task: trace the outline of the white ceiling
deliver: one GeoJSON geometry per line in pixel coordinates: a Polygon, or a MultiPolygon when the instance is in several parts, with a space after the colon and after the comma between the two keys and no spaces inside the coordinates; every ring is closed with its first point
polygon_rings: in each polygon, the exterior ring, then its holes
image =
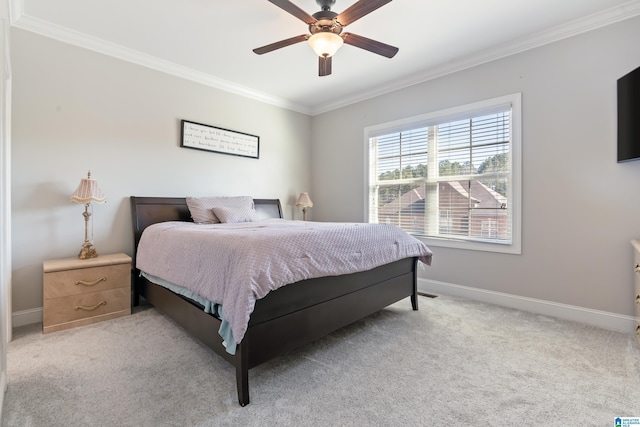
{"type": "MultiPolygon", "coordinates": [[[[577,34],[640,14],[640,0],[395,0],[348,26],[347,31],[399,47],[399,54],[390,59],[345,44],[333,59],[333,74],[318,78],[317,58],[306,42],[286,47],[264,55],[253,54],[253,48],[308,32],[306,24],[265,0],[11,0],[12,25],[229,91],[309,114],[316,114],[484,62],[577,34]]],[[[320,10],[314,0],[291,0],[310,15],[320,10]]],[[[356,0],[338,0],[332,10],[339,14],[356,0]]]]}

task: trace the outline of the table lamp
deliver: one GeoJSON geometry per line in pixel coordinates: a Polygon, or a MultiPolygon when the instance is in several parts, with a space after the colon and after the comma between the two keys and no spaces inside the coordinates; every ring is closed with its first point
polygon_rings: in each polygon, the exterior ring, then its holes
{"type": "Polygon", "coordinates": [[[313,207],[313,203],[310,198],[307,192],[302,192],[299,196],[295,206],[302,207],[303,216],[303,220],[306,220],[306,211],[308,207],[313,207]]]}
{"type": "Polygon", "coordinates": [[[71,197],[72,202],[86,205],[85,206],[85,210],[83,214],[85,222],[85,239],[78,256],[81,259],[93,258],[98,256],[96,251],[88,237],[88,225],[91,214],[89,211],[89,207],[92,202],[101,204],[105,202],[106,198],[100,189],[96,180],[92,179],[90,171],[89,170],[87,178],[83,178],[75,191],[71,197]]]}

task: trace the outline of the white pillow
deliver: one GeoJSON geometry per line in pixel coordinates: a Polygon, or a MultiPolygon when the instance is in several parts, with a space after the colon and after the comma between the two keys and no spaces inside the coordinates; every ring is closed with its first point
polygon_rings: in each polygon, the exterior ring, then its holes
{"type": "Polygon", "coordinates": [[[186,197],[186,202],[192,218],[195,223],[202,224],[210,224],[219,223],[220,221],[214,213],[212,209],[216,207],[231,208],[238,208],[253,209],[253,198],[250,196],[236,196],[234,197],[186,197]]]}
{"type": "Polygon", "coordinates": [[[244,206],[239,208],[217,207],[212,208],[215,215],[222,223],[232,223],[249,222],[258,221],[259,219],[255,210],[253,207],[248,207],[244,206]]]}

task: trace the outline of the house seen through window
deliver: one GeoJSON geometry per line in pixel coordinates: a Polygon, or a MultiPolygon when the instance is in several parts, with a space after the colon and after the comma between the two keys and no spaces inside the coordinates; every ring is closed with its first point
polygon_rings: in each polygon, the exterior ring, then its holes
{"type": "Polygon", "coordinates": [[[367,129],[369,148],[369,222],[395,224],[416,236],[431,240],[428,244],[519,253],[520,184],[519,137],[519,95],[514,95],[367,129]]]}

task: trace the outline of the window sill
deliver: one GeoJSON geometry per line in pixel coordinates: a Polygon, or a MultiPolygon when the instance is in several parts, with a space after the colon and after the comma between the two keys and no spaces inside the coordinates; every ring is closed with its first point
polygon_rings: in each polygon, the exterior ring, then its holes
{"type": "Polygon", "coordinates": [[[448,238],[442,239],[413,235],[431,248],[436,247],[440,247],[458,249],[501,253],[521,255],[521,249],[520,245],[516,243],[508,244],[482,242],[482,241],[455,240],[448,238]]]}

